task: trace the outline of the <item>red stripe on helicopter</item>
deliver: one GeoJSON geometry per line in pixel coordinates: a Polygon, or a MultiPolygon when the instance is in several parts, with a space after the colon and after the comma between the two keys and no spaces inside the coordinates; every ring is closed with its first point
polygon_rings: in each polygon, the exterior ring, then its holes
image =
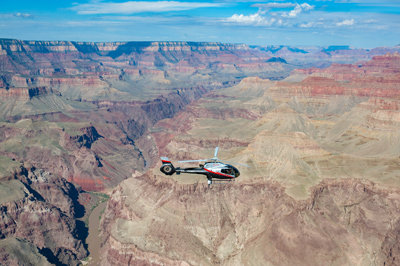
{"type": "Polygon", "coordinates": [[[225,177],[235,178],[233,176],[221,173],[212,171],[205,168],[203,169],[206,170],[208,172],[213,173],[218,175],[227,176],[225,177]]]}
{"type": "Polygon", "coordinates": [[[163,163],[171,163],[171,161],[162,160],[163,163]]]}

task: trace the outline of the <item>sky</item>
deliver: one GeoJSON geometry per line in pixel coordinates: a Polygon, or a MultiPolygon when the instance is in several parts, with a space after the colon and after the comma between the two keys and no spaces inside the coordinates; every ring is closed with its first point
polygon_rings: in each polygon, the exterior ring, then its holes
{"type": "Polygon", "coordinates": [[[394,46],[400,44],[400,0],[311,0],[307,1],[293,0],[258,1],[254,0],[203,0],[159,1],[89,0],[35,0],[0,0],[0,38],[7,38],[27,40],[61,40],[95,42],[134,41],[181,41],[243,43],[250,45],[317,45],[321,46],[338,45],[349,45],[356,48],[372,48],[380,46],[394,46]]]}

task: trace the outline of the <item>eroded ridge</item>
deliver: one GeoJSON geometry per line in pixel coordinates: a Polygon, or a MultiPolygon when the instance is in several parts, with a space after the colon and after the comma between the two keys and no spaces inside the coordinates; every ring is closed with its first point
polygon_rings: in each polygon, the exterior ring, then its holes
{"type": "Polygon", "coordinates": [[[255,180],[232,185],[208,187],[202,184],[185,185],[157,176],[144,175],[124,181],[113,193],[101,222],[103,242],[102,252],[103,256],[102,265],[128,264],[181,265],[247,265],[251,264],[264,265],[319,265],[323,264],[362,265],[373,263],[377,265],[394,265],[399,248],[397,236],[399,221],[397,215],[400,205],[400,190],[381,186],[365,180],[348,179],[326,180],[311,189],[309,199],[297,201],[285,194],[284,189],[279,183],[271,181],[255,180]]]}

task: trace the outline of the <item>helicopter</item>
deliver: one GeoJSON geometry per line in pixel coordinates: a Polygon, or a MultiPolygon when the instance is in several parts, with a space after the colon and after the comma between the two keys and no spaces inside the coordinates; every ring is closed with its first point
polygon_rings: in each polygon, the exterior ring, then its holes
{"type": "MultiPolygon", "coordinates": [[[[221,180],[227,180],[231,181],[240,176],[239,170],[235,167],[229,164],[224,163],[217,158],[218,151],[219,147],[216,147],[213,159],[192,160],[178,161],[180,163],[196,162],[200,162],[205,161],[205,163],[198,166],[200,167],[183,168],[177,167],[175,168],[171,162],[167,157],[161,157],[162,165],[160,171],[166,175],[173,175],[175,172],[178,176],[182,173],[195,174],[205,175],[208,180],[208,185],[211,185],[213,182],[213,178],[221,180]]],[[[226,161],[224,161],[228,163],[242,165],[242,166],[251,167],[251,166],[226,161]]]]}

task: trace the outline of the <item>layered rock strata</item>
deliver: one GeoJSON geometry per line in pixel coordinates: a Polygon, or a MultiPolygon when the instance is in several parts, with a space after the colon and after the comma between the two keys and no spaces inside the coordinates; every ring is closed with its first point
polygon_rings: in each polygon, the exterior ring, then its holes
{"type": "Polygon", "coordinates": [[[247,46],[212,43],[148,43],[144,42],[120,43],[34,42],[13,40],[1,40],[0,61],[0,118],[0,153],[16,160],[24,160],[47,172],[25,169],[12,180],[1,180],[11,193],[5,193],[2,201],[4,241],[0,241],[0,258],[7,263],[23,263],[29,258],[39,263],[75,264],[86,255],[76,221],[76,198],[69,200],[61,191],[74,194],[67,180],[80,184],[85,190],[101,190],[112,187],[132,175],[137,177],[124,182],[115,191],[102,221],[103,251],[103,264],[160,264],[177,265],[240,264],[271,265],[300,263],[304,265],[331,264],[350,265],[370,262],[396,264],[398,225],[395,215],[398,206],[399,122],[397,93],[399,60],[397,53],[374,57],[370,62],[341,65],[332,62],[353,62],[387,52],[387,48],[368,53],[361,51],[351,54],[351,49],[333,47],[312,52],[313,48],[303,50],[281,47],[276,50],[251,49],[247,46]],[[176,159],[201,159],[210,157],[215,146],[221,146],[220,158],[252,165],[249,169],[240,169],[241,175],[234,186],[206,188],[202,177],[172,176],[177,181],[153,176],[158,174],[157,162],[160,155],[176,159]],[[289,72],[303,63],[309,66],[331,66],[327,69],[311,68],[289,72]],[[19,257],[14,250],[22,246],[28,251],[19,257]],[[44,176],[52,176],[52,186],[42,180],[44,176]],[[42,225],[53,222],[45,233],[42,225]],[[141,176],[149,167],[153,167],[147,175],[141,176]]]}
{"type": "MultiPolygon", "coordinates": [[[[219,158],[239,163],[250,164],[252,168],[239,167],[241,174],[233,184],[206,186],[204,177],[191,175],[160,176],[159,165],[145,175],[128,179],[115,188],[102,220],[102,265],[126,264],[187,265],[396,265],[398,250],[398,212],[400,196],[399,170],[398,121],[398,73],[400,58],[396,53],[376,57],[362,65],[333,65],[326,69],[297,70],[284,81],[279,82],[257,78],[245,78],[239,85],[208,93],[173,118],[159,121],[150,133],[160,152],[154,156],[167,156],[178,166],[175,160],[211,158],[214,147],[220,146],[219,158]]],[[[184,167],[194,164],[179,164],[184,167]]]]}
{"type": "Polygon", "coordinates": [[[152,156],[147,156],[155,148],[147,140],[145,132],[160,120],[173,117],[176,113],[182,111],[188,103],[198,99],[209,90],[226,87],[236,83],[240,76],[245,76],[252,72],[285,75],[294,67],[278,62],[268,62],[269,56],[260,56],[260,52],[243,45],[236,45],[216,43],[145,42],[92,43],[27,41],[3,39],[0,43],[0,120],[6,122],[2,124],[3,135],[0,153],[15,159],[28,161],[37,167],[62,176],[68,180],[76,183],[86,190],[102,190],[117,184],[137,171],[142,171],[152,163],[152,156]],[[97,137],[93,138],[89,133],[96,132],[97,137]]]}
{"type": "Polygon", "coordinates": [[[74,186],[61,177],[52,175],[42,170],[27,165],[18,166],[12,175],[7,175],[1,179],[0,209],[2,214],[0,218],[0,263],[7,265],[31,264],[36,265],[77,265],[88,255],[84,242],[86,228],[82,222],[77,222],[75,218],[83,215],[83,208],[78,201],[79,192],[74,186]]]}
{"type": "Polygon", "coordinates": [[[382,188],[373,183],[356,180],[334,180],[326,181],[312,188],[310,198],[303,201],[297,201],[286,195],[282,186],[275,182],[258,180],[233,185],[208,187],[200,184],[190,185],[180,185],[163,177],[146,175],[124,181],[113,193],[102,220],[102,235],[105,242],[102,249],[103,259],[101,265],[114,265],[118,264],[133,265],[143,264],[162,265],[305,265],[337,264],[344,265],[364,265],[372,262],[381,265],[396,262],[396,255],[391,250],[398,250],[397,230],[400,194],[398,189],[382,188]]]}
{"type": "MultiPolygon", "coordinates": [[[[384,165],[396,165],[400,153],[397,145],[399,120],[397,95],[399,82],[397,80],[400,58],[398,54],[390,54],[383,56],[378,56],[363,65],[334,65],[324,70],[297,70],[284,81],[273,81],[256,78],[246,78],[238,85],[209,93],[200,100],[188,106],[185,112],[172,119],[162,120],[156,124],[158,130],[152,134],[159,148],[159,154],[180,160],[209,158],[216,146],[222,147],[221,151],[222,159],[252,165],[252,168],[243,168],[240,180],[256,177],[278,180],[287,188],[287,193],[295,198],[307,198],[309,188],[325,178],[348,177],[358,176],[388,185],[399,185],[395,177],[399,173],[399,169],[390,167],[390,171],[383,171],[384,165]],[[378,83],[368,82],[360,82],[360,80],[372,80],[391,81],[378,83]],[[299,73],[305,75],[300,78],[299,73]]],[[[176,175],[175,179],[184,182],[187,176],[181,178],[176,175]]]]}

